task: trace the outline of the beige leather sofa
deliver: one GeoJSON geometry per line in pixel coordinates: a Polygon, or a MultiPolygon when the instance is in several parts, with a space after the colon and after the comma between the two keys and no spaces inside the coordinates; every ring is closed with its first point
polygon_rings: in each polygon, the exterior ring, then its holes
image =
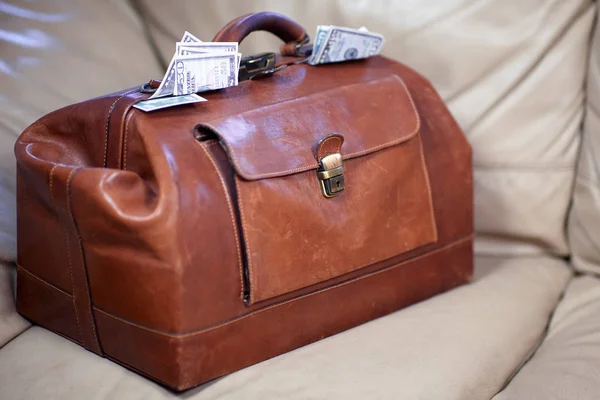
{"type": "MultiPolygon", "coordinates": [[[[600,135],[600,33],[593,37],[597,8],[592,0],[487,0],[355,1],[311,0],[281,1],[119,0],[0,0],[0,347],[0,399],[167,399],[177,395],[17,316],[14,309],[15,214],[15,169],[11,146],[19,133],[36,118],[61,106],[160,77],[184,29],[207,41],[224,23],[243,13],[265,10],[279,11],[299,21],[312,33],[318,24],[365,26],[386,36],[384,53],[417,69],[432,81],[467,134],[474,148],[476,216],[476,271],[473,283],[354,329],[233,374],[178,396],[189,399],[545,399],[600,399],[600,135]]],[[[241,47],[248,54],[276,48],[277,41],[260,32],[241,47]]]]}

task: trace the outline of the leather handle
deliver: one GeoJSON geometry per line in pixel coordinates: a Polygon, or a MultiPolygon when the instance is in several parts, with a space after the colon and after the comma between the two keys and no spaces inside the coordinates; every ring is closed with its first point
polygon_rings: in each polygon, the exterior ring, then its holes
{"type": "Polygon", "coordinates": [[[272,12],[261,12],[244,15],[233,20],[221,29],[213,38],[213,42],[242,42],[244,38],[254,31],[267,31],[279,37],[285,44],[281,46],[281,53],[284,55],[296,55],[296,48],[302,44],[308,42],[308,36],[304,28],[294,21],[280,14],[272,12]]]}

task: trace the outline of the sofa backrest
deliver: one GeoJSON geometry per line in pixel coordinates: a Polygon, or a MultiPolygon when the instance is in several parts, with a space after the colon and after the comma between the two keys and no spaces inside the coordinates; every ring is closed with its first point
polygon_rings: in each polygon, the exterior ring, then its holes
{"type": "Polygon", "coordinates": [[[583,135],[573,196],[573,204],[569,216],[569,237],[572,253],[572,263],[578,271],[600,274],[600,47],[600,31],[596,28],[592,45],[589,62],[589,71],[587,83],[587,101],[583,135]]]}
{"type": "MultiPolygon", "coordinates": [[[[575,167],[580,145],[580,127],[584,110],[584,86],[591,30],[595,14],[595,6],[591,0],[518,0],[389,2],[300,0],[290,1],[183,0],[167,3],[160,0],[141,0],[143,15],[164,59],[168,61],[174,52],[174,44],[186,29],[207,42],[228,21],[244,13],[271,10],[287,15],[302,24],[312,37],[318,25],[364,26],[385,36],[384,54],[404,62],[429,78],[445,100],[467,135],[474,149],[477,252],[491,254],[527,254],[544,252],[562,256],[569,254],[565,223],[571,198],[575,167]]],[[[242,44],[245,55],[278,49],[280,42],[267,33],[254,33],[242,44]]]]}

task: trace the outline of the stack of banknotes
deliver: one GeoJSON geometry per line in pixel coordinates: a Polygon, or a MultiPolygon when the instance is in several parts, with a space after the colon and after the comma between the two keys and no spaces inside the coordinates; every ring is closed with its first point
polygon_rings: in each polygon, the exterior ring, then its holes
{"type": "Polygon", "coordinates": [[[238,42],[203,42],[189,32],[185,32],[181,41],[176,43],[176,51],[170,62],[164,77],[159,87],[150,99],[172,96],[182,96],[210,90],[220,89],[238,85],[238,73],[242,54],[238,52],[238,42]]]}
{"type": "Polygon", "coordinates": [[[366,58],[379,54],[384,44],[384,39],[382,35],[368,31],[364,26],[358,29],[334,26],[318,26],[316,33],[312,54],[308,62],[312,65],[347,61],[366,58]]]}
{"type": "MultiPolygon", "coordinates": [[[[189,32],[185,32],[180,42],[176,42],[176,52],[171,60],[161,83],[155,93],[147,100],[138,102],[134,107],[146,112],[187,104],[207,101],[195,93],[238,85],[238,76],[241,59],[237,42],[203,42],[189,32]]],[[[312,53],[308,60],[308,64],[315,65],[367,58],[379,54],[385,41],[382,35],[370,32],[365,28],[356,29],[334,26],[318,26],[312,53]]]]}

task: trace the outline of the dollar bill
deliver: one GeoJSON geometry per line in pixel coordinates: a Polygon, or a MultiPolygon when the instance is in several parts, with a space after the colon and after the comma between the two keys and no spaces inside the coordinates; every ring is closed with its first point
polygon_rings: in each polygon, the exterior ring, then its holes
{"type": "Polygon", "coordinates": [[[177,96],[194,93],[200,91],[218,89],[238,84],[238,73],[242,56],[238,51],[238,42],[203,42],[192,34],[186,31],[181,40],[176,46],[176,52],[170,61],[167,70],[159,87],[149,99],[155,99],[173,95],[177,96]],[[201,76],[204,72],[207,76],[201,76]]]}
{"type": "Polygon", "coordinates": [[[203,42],[192,34],[187,31],[186,30],[181,40],[181,42],[190,43],[201,43],[203,42]]]}
{"type": "Polygon", "coordinates": [[[384,39],[382,35],[366,31],[340,27],[331,27],[315,53],[314,49],[309,63],[313,65],[336,62],[346,61],[365,58],[376,55],[380,52],[384,42],[384,39]]]}
{"type": "Polygon", "coordinates": [[[171,60],[167,68],[167,71],[164,76],[158,88],[153,95],[149,98],[152,99],[173,95],[174,91],[175,81],[175,63],[176,55],[174,55],[171,60]]]}
{"type": "Polygon", "coordinates": [[[199,43],[177,42],[176,45],[176,54],[179,56],[191,55],[195,54],[218,53],[238,53],[238,42],[205,42],[199,43]]]}
{"type": "MultiPolygon", "coordinates": [[[[175,68],[174,70],[175,63],[176,53],[170,61],[165,74],[158,89],[156,91],[149,99],[153,99],[172,95],[174,90],[175,78],[175,68]]],[[[200,39],[199,39],[189,32],[185,31],[183,36],[180,42],[189,43],[202,43],[200,39]]]]}
{"type": "Polygon", "coordinates": [[[150,99],[138,102],[133,107],[141,110],[145,112],[150,112],[162,109],[181,105],[207,101],[206,99],[196,94],[191,94],[183,96],[170,97],[154,99],[150,99]]]}
{"type": "Polygon", "coordinates": [[[318,51],[328,34],[330,29],[331,29],[331,26],[319,26],[318,25],[317,30],[315,37],[315,41],[313,47],[312,55],[315,56],[318,51]]]}
{"type": "Polygon", "coordinates": [[[175,59],[175,82],[173,95],[177,96],[209,90],[214,90],[236,85],[238,84],[238,54],[211,54],[199,54],[188,56],[177,56],[175,59]]]}

